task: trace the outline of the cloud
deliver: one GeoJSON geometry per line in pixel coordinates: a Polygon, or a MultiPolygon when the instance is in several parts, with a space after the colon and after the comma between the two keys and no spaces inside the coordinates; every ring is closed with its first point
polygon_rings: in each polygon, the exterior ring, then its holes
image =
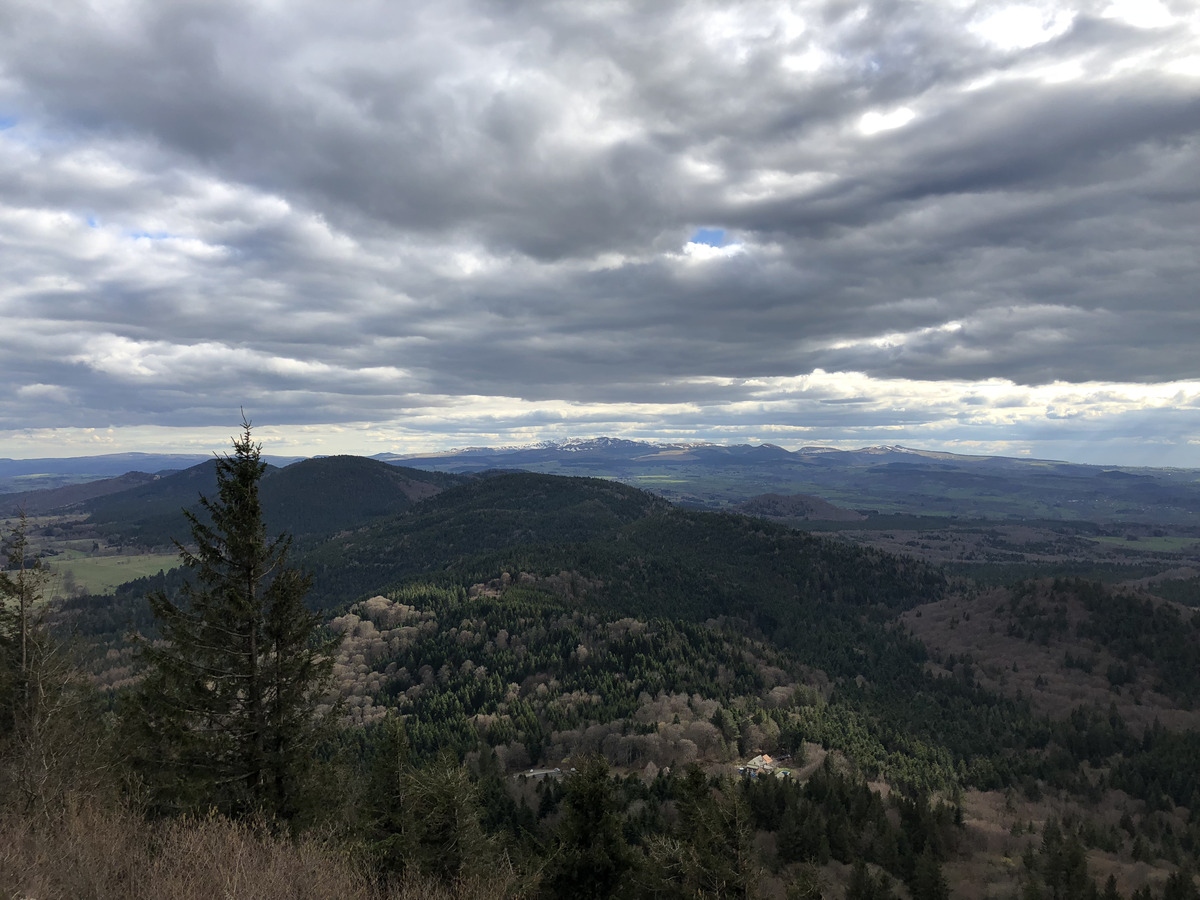
{"type": "Polygon", "coordinates": [[[859,130],[866,135],[870,135],[903,127],[911,122],[916,117],[916,113],[908,107],[902,107],[888,112],[869,111],[863,114],[859,120],[859,130]]]}
{"type": "Polygon", "coordinates": [[[956,442],[1051,421],[1046,409],[1014,418],[1012,398],[1053,385],[1112,385],[1119,402],[1085,403],[1078,392],[1053,405],[1055,426],[1083,434],[1100,420],[1136,445],[1157,428],[1184,447],[1200,433],[1193,401],[1171,410],[1128,386],[1189,384],[1197,377],[1194,227],[1200,208],[1193,170],[1200,143],[1200,19],[1177,5],[1096,0],[906,4],[891,2],[508,3],[497,0],[345,4],[248,2],[87,4],[0,0],[7,25],[0,38],[0,318],[0,372],[12,391],[0,400],[0,450],[36,429],[110,429],[135,441],[157,426],[195,435],[246,408],[304,441],[321,425],[369,442],[388,434],[458,443],[559,430],[720,437],[780,431],[805,441],[804,416],[849,436],[956,442]],[[811,379],[797,397],[759,396],[748,386],[811,379]],[[858,385],[848,397],[824,396],[829,379],[858,385]]]}
{"type": "Polygon", "coordinates": [[[990,11],[972,25],[971,29],[985,41],[1005,50],[1024,50],[1063,35],[1070,27],[1075,17],[1074,12],[1068,9],[1058,9],[1026,4],[1014,4],[990,11]]]}

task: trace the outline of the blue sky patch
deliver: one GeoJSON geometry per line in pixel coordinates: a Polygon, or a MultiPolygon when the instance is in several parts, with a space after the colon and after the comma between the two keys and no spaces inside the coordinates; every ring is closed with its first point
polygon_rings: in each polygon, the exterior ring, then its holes
{"type": "Polygon", "coordinates": [[[710,246],[719,247],[724,245],[726,232],[724,229],[716,228],[699,228],[690,239],[691,243],[705,244],[710,246]]]}

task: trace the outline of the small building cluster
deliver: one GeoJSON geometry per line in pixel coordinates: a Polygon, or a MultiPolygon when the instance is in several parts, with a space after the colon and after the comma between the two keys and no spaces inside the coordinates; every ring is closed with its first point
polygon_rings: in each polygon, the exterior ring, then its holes
{"type": "Polygon", "coordinates": [[[765,754],[760,754],[751,759],[737,769],[741,775],[753,778],[772,775],[780,778],[792,776],[791,770],[783,765],[791,757],[785,757],[777,759],[765,754]]]}

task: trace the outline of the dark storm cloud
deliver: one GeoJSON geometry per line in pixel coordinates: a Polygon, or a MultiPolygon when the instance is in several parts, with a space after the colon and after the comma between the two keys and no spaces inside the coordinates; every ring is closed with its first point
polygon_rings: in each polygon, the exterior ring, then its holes
{"type": "MultiPolygon", "coordinates": [[[[1012,428],[994,391],[953,407],[964,383],[1182,383],[1198,378],[1195,225],[1200,219],[1200,25],[1185,5],[1091,3],[715,2],[689,4],[446,2],[440,3],[0,3],[0,166],[0,236],[4,241],[0,370],[16,389],[0,401],[0,428],[226,422],[229,408],[252,403],[275,423],[387,422],[418,415],[425,430],[456,429],[495,399],[495,430],[565,424],[711,429],[767,424],[889,429],[952,419],[964,428],[1012,428]],[[796,378],[818,371],[862,373],[861,403],[796,378]],[[725,232],[725,249],[687,244],[701,227],[725,232]],[[990,426],[976,418],[980,406],[998,416],[990,426]]],[[[1126,390],[1104,415],[1141,402],[1126,390]]]]}

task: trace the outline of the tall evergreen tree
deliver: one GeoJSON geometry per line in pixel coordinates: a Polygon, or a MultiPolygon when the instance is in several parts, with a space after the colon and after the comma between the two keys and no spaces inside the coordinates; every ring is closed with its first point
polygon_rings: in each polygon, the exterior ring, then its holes
{"type": "Polygon", "coordinates": [[[655,897],[680,897],[747,898],[755,896],[759,869],[753,854],[750,810],[738,786],[728,779],[721,780],[715,790],[701,769],[693,764],[676,783],[676,801],[679,819],[676,836],[651,842],[643,880],[644,895],[655,897]]]}
{"type": "Polygon", "coordinates": [[[5,565],[0,571],[0,724],[5,732],[11,731],[22,714],[28,715],[36,703],[37,681],[33,676],[41,635],[38,619],[38,605],[50,577],[41,559],[33,554],[28,541],[28,520],[22,509],[17,524],[4,539],[5,565]]]}
{"type": "Polygon", "coordinates": [[[916,860],[914,876],[909,886],[913,900],[949,900],[950,894],[948,884],[944,876],[939,861],[928,845],[916,860]]]}
{"type": "Polygon", "coordinates": [[[632,864],[632,855],[623,835],[615,791],[607,761],[598,755],[590,755],[578,761],[578,769],[565,779],[564,815],[558,830],[559,847],[547,866],[542,885],[542,897],[548,900],[565,900],[571,898],[598,900],[621,895],[632,864]]]}
{"type": "Polygon", "coordinates": [[[66,649],[53,639],[45,619],[44,593],[52,576],[30,545],[28,521],[23,511],[4,541],[5,565],[0,568],[0,806],[10,801],[27,811],[60,805],[67,795],[94,795],[112,786],[108,779],[111,761],[107,756],[107,736],[97,717],[92,693],[75,668],[66,649]]]}
{"type": "Polygon", "coordinates": [[[481,824],[482,811],[478,789],[467,770],[450,751],[443,750],[435,761],[419,769],[408,767],[400,775],[396,806],[403,815],[399,836],[399,846],[405,867],[448,886],[463,880],[479,879],[495,869],[499,859],[496,841],[485,833],[481,824]]]}
{"type": "Polygon", "coordinates": [[[863,859],[858,858],[853,865],[850,878],[845,894],[845,900],[896,900],[896,894],[892,887],[892,882],[886,873],[881,871],[874,876],[863,859]]]}
{"type": "Polygon", "coordinates": [[[302,605],[311,579],[287,565],[290,537],[267,539],[258,485],[266,469],[248,421],[243,420],[243,434],[233,442],[234,454],[216,458],[217,498],[200,498],[205,518],[187,511],[194,550],[176,541],[183,564],[194,574],[177,599],[159,591],[148,598],[163,640],[140,644],[149,671],[139,696],[140,719],[149,750],[147,776],[158,803],[165,808],[201,809],[215,807],[233,815],[257,810],[289,820],[299,814],[320,723],[314,709],[331,671],[336,640],[319,637],[320,618],[302,605]]]}
{"type": "Polygon", "coordinates": [[[1186,864],[1168,876],[1164,885],[1163,900],[1198,900],[1200,893],[1195,882],[1191,866],[1186,864]]]}
{"type": "MultiPolygon", "coordinates": [[[[49,577],[40,557],[33,554],[29,544],[27,519],[22,509],[17,524],[4,539],[5,564],[0,567],[0,758],[20,754],[19,747],[37,736],[40,712],[45,698],[47,645],[38,607],[49,577]]],[[[0,779],[0,787],[6,787],[5,779],[0,779]]],[[[8,785],[5,794],[14,790],[8,785]]]]}

